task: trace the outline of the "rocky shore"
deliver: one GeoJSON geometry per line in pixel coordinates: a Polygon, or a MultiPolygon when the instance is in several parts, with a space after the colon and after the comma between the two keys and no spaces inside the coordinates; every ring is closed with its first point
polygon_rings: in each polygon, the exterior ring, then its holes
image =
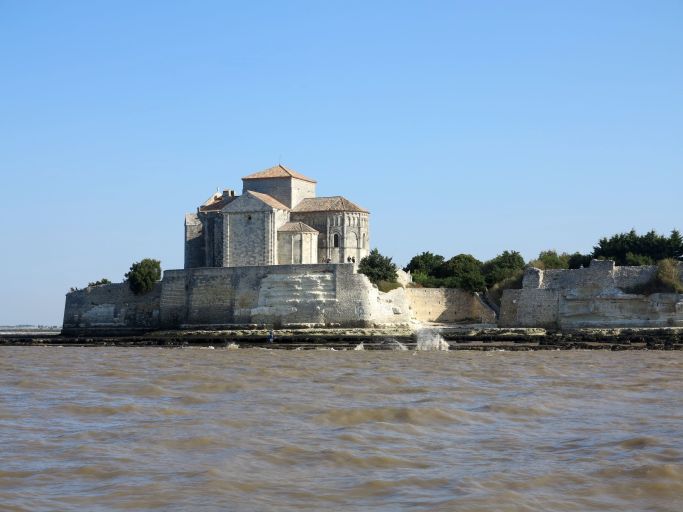
{"type": "Polygon", "coordinates": [[[433,325],[420,328],[410,327],[335,329],[326,328],[286,329],[272,331],[274,340],[270,340],[271,330],[262,329],[157,331],[127,336],[112,336],[104,333],[100,336],[76,336],[33,334],[0,334],[0,346],[61,346],[184,347],[298,349],[320,349],[351,350],[361,346],[366,350],[395,350],[430,349],[429,340],[438,339],[441,348],[445,348],[444,341],[450,350],[504,350],[517,351],[540,350],[582,350],[589,349],[612,350],[683,350],[683,328],[636,328],[584,329],[562,332],[554,332],[536,328],[500,328],[471,325],[433,325]]]}

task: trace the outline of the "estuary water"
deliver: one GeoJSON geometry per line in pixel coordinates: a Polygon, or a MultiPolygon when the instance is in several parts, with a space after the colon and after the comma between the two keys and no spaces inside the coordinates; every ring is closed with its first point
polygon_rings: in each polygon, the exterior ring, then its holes
{"type": "Polygon", "coordinates": [[[683,511],[683,352],[464,352],[290,351],[209,349],[0,347],[0,510],[18,511],[57,510],[218,510],[249,511],[324,510],[565,511],[615,510],[683,511]]]}

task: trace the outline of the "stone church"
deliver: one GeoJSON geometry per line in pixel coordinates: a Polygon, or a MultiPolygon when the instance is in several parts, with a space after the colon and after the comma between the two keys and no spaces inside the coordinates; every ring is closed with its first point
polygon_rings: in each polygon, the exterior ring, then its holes
{"type": "Polygon", "coordinates": [[[358,262],[369,253],[369,212],[341,196],[316,197],[316,181],[284,166],[278,165],[242,178],[242,195],[236,195],[233,189],[215,193],[193,213],[185,214],[185,268],[304,264],[358,262]]]}

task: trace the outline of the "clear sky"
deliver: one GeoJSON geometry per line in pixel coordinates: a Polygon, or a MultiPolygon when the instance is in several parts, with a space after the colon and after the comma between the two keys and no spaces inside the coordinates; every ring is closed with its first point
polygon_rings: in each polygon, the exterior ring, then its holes
{"type": "Polygon", "coordinates": [[[160,258],[163,268],[183,268],[183,213],[192,211],[218,187],[241,189],[240,177],[280,162],[318,180],[318,195],[343,195],[371,211],[371,244],[403,266],[413,255],[428,249],[448,257],[464,252],[485,260],[507,249],[518,250],[529,260],[545,249],[589,252],[599,237],[630,229],[668,231],[683,224],[683,1],[668,1],[356,1],[330,2],[0,1],[0,324],[34,323],[61,324],[65,291],[103,277],[119,282],[131,263],[144,257],[160,258]]]}

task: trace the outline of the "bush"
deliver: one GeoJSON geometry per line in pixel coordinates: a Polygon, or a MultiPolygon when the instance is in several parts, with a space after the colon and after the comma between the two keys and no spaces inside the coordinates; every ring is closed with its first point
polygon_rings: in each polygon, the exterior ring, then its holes
{"type": "Polygon", "coordinates": [[[667,289],[674,293],[683,293],[683,283],[681,282],[681,278],[678,261],[670,258],[659,261],[658,266],[656,279],[662,287],[667,289]]]}
{"type": "Polygon", "coordinates": [[[396,282],[391,282],[382,280],[377,283],[377,285],[378,289],[382,292],[386,293],[395,289],[403,287],[400,283],[396,282]]]}
{"type": "Polygon", "coordinates": [[[398,277],[396,271],[398,267],[392,262],[392,258],[381,255],[377,249],[373,249],[368,256],[361,259],[358,268],[359,273],[366,275],[373,284],[377,285],[380,281],[384,281],[392,283],[396,282],[398,277]]]}
{"type": "Polygon", "coordinates": [[[498,306],[500,306],[503,293],[506,289],[521,289],[523,280],[524,273],[524,269],[518,269],[513,274],[499,282],[494,284],[493,286],[488,289],[488,297],[492,302],[498,306]]]}
{"type": "Polygon", "coordinates": [[[648,295],[655,293],[683,293],[683,286],[679,269],[678,262],[674,259],[669,259],[660,260],[657,266],[657,271],[652,280],[646,283],[625,289],[625,293],[630,293],[648,295]]]}
{"type": "Polygon", "coordinates": [[[145,258],[139,262],[133,263],[130,268],[129,272],[124,275],[129,284],[131,290],[136,294],[143,294],[152,290],[156,282],[160,280],[161,276],[161,268],[159,260],[145,258]]]}
{"type": "Polygon", "coordinates": [[[88,287],[111,284],[111,281],[106,278],[103,278],[99,280],[94,282],[90,282],[88,283],[88,287]]]}

